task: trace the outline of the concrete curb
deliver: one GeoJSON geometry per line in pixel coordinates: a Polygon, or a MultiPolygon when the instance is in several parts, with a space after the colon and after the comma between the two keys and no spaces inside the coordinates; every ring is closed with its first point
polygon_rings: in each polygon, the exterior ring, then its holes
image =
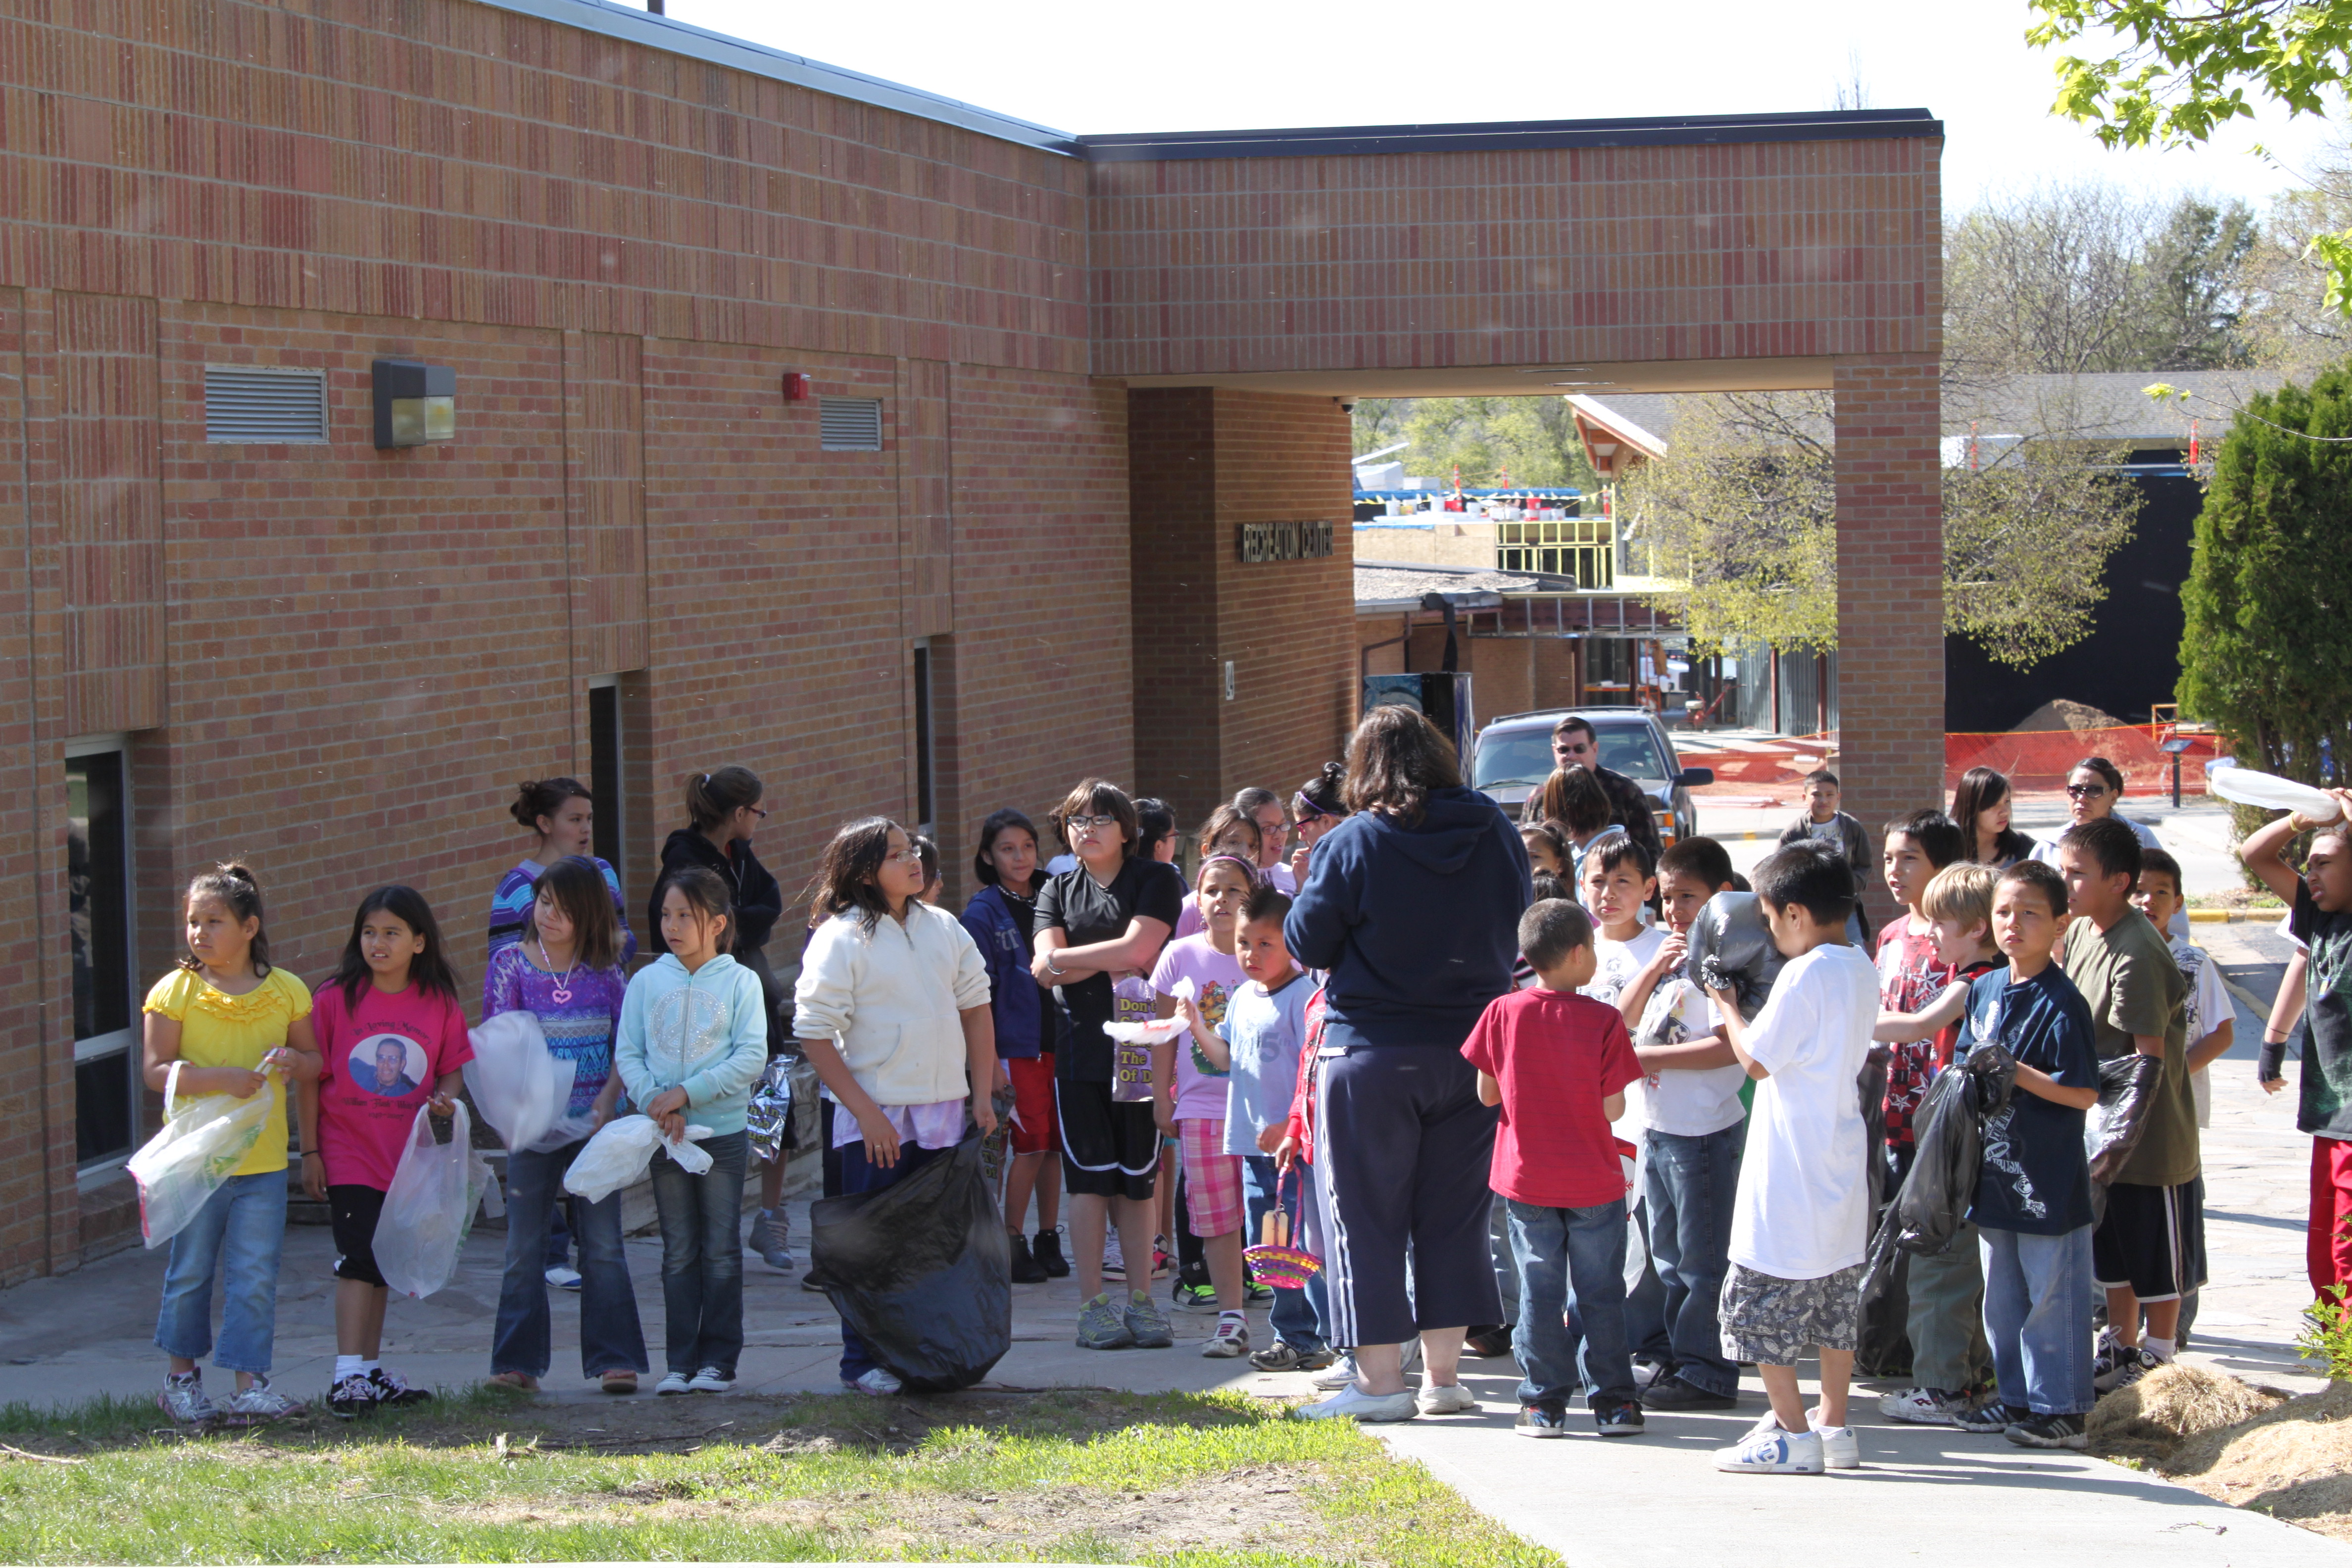
{"type": "Polygon", "coordinates": [[[2274,923],[2289,913],[2284,908],[2252,910],[2212,910],[2192,909],[2188,911],[2188,917],[2192,924],[2268,922],[2274,923]]]}

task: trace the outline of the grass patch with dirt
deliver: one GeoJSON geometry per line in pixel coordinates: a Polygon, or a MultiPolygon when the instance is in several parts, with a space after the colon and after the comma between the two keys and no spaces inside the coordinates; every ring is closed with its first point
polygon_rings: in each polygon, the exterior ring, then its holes
{"type": "Polygon", "coordinates": [[[2338,1381],[2318,1394],[2294,1396],[2199,1367],[2176,1363],[2101,1398],[2087,1423],[2094,1453],[2172,1479],[2226,1503],[2259,1511],[2338,1539],[2352,1541],[2352,1385],[2338,1381]]]}
{"type": "Polygon", "coordinates": [[[191,1435],[163,1429],[153,1407],[109,1399],[61,1414],[0,1406],[0,1562],[14,1563],[410,1561],[992,1559],[1219,1565],[1434,1564],[1441,1568],[1558,1568],[1560,1560],[1479,1515],[1417,1465],[1400,1461],[1350,1423],[1292,1421],[1283,1408],[1231,1395],[976,1392],[929,1399],[739,1396],[546,1404],[480,1388],[349,1424],[320,1415],[250,1430],[191,1435]]]}

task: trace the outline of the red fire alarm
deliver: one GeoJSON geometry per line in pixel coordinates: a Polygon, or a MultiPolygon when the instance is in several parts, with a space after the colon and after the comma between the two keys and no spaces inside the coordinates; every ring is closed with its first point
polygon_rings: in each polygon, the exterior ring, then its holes
{"type": "Polygon", "coordinates": [[[806,402],[811,395],[812,376],[805,373],[785,373],[782,377],[782,395],[785,402],[806,402]]]}

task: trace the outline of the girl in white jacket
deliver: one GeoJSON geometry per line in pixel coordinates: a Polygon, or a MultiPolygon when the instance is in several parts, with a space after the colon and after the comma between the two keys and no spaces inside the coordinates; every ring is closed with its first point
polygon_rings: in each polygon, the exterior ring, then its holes
{"type": "MultiPolygon", "coordinates": [[[[844,1194],[889,1187],[958,1144],[968,1115],[984,1135],[995,1127],[991,1091],[996,1062],[990,987],[982,957],[961,921],[919,900],[925,878],[919,848],[900,826],[879,816],[844,825],[824,853],[810,911],[814,929],[795,989],[795,1032],[827,1095],[840,1107],[833,1121],[844,1194]]],[[[845,1385],[877,1397],[899,1391],[899,1378],[876,1363],[845,1322],[840,1373],[845,1385]]]]}

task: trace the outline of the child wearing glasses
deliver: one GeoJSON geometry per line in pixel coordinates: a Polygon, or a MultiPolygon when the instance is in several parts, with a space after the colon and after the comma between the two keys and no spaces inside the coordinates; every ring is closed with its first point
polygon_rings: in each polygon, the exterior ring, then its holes
{"type": "MultiPolygon", "coordinates": [[[[2162,846],[2152,827],[2118,813],[2125,787],[2122,771],[2105,756],[2092,755],[2079,760],[2069,772],[2066,788],[2069,805],[2069,828],[2099,820],[2117,820],[2131,831],[2143,849],[2160,849],[2162,846]]],[[[2053,835],[2033,845],[2030,858],[2056,868],[2059,864],[2059,835],[2053,835]]],[[[2175,912],[2165,931],[2168,940],[2187,942],[2190,934],[2185,906],[2175,912]]]]}
{"type": "Polygon", "coordinates": [[[1295,888],[1305,884],[1314,845],[1349,815],[1340,792],[1346,771],[1343,763],[1335,761],[1326,763],[1317,775],[1299,786],[1292,800],[1297,846],[1292,852],[1287,864],[1295,888]]]}

